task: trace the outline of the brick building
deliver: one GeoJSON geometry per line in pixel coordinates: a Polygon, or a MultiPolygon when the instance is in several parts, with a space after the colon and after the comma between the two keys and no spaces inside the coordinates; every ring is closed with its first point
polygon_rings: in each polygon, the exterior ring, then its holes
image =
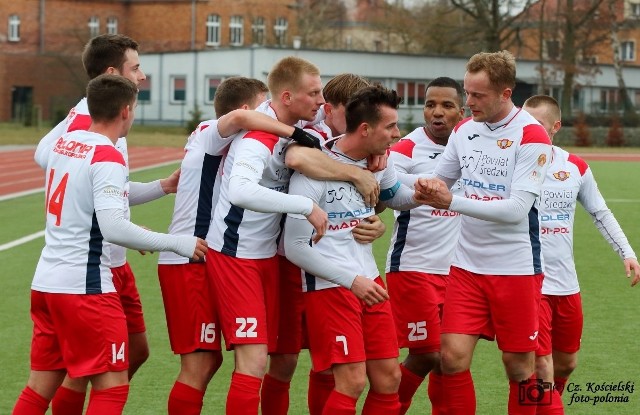
{"type": "Polygon", "coordinates": [[[6,26],[0,25],[0,121],[29,119],[37,115],[45,119],[54,118],[65,112],[82,96],[87,80],[81,65],[80,53],[84,44],[93,36],[104,33],[124,33],[140,42],[142,53],[199,50],[256,45],[273,46],[288,46],[292,45],[298,10],[296,0],[53,0],[0,0],[0,22],[6,22],[6,26]],[[32,114],[33,107],[40,114],[32,114]]]}

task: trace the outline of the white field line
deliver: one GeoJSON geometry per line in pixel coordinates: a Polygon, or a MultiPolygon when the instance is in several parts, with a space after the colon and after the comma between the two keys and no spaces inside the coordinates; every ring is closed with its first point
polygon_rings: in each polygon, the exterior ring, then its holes
{"type": "Polygon", "coordinates": [[[33,240],[44,236],[45,232],[46,231],[42,230],[32,234],[22,237],[10,242],[0,245],[0,252],[16,247],[29,242],[33,240]]]}

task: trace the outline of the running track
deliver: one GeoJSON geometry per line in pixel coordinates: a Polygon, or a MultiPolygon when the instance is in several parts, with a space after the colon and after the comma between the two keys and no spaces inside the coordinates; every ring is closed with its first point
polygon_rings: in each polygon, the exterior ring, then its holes
{"type": "MultiPolygon", "coordinates": [[[[42,170],[33,160],[34,148],[27,149],[0,151],[0,195],[3,199],[12,197],[10,195],[42,189],[44,185],[44,175],[42,170]]],[[[129,160],[131,170],[158,165],[181,161],[183,154],[183,148],[150,147],[129,147],[129,160]]],[[[585,153],[579,155],[588,161],[596,160],[640,162],[640,153],[631,154],[623,153],[585,153]]]]}
{"type": "MultiPolygon", "coordinates": [[[[0,197],[9,198],[14,194],[18,195],[23,192],[36,191],[44,186],[44,172],[35,162],[33,158],[35,148],[0,151],[0,197]]],[[[173,162],[179,162],[182,158],[185,151],[181,148],[149,147],[128,147],[130,169],[134,170],[158,165],[169,164],[173,162]]]]}

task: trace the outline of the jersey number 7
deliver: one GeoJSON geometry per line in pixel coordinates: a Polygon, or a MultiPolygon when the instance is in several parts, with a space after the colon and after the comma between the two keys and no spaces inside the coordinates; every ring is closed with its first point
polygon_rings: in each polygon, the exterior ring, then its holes
{"type": "Polygon", "coordinates": [[[55,226],[60,226],[61,220],[62,210],[66,189],[69,173],[65,173],[60,181],[51,193],[52,184],[54,180],[55,173],[55,169],[51,169],[49,175],[45,205],[46,203],[46,211],[56,217],[55,226]]]}

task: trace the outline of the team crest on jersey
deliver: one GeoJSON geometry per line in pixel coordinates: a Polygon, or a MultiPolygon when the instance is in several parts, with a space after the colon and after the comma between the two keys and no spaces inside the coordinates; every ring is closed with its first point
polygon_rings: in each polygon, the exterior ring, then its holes
{"type": "Polygon", "coordinates": [[[497,140],[497,144],[499,148],[504,149],[510,148],[513,143],[513,141],[505,138],[506,139],[501,139],[497,140]]]}
{"type": "Polygon", "coordinates": [[[544,166],[544,165],[546,162],[546,155],[544,154],[540,154],[538,158],[537,162],[540,167],[544,166]]]}
{"type": "Polygon", "coordinates": [[[570,176],[570,172],[561,170],[555,173],[553,173],[554,178],[558,180],[563,181],[567,180],[570,176]]]}

